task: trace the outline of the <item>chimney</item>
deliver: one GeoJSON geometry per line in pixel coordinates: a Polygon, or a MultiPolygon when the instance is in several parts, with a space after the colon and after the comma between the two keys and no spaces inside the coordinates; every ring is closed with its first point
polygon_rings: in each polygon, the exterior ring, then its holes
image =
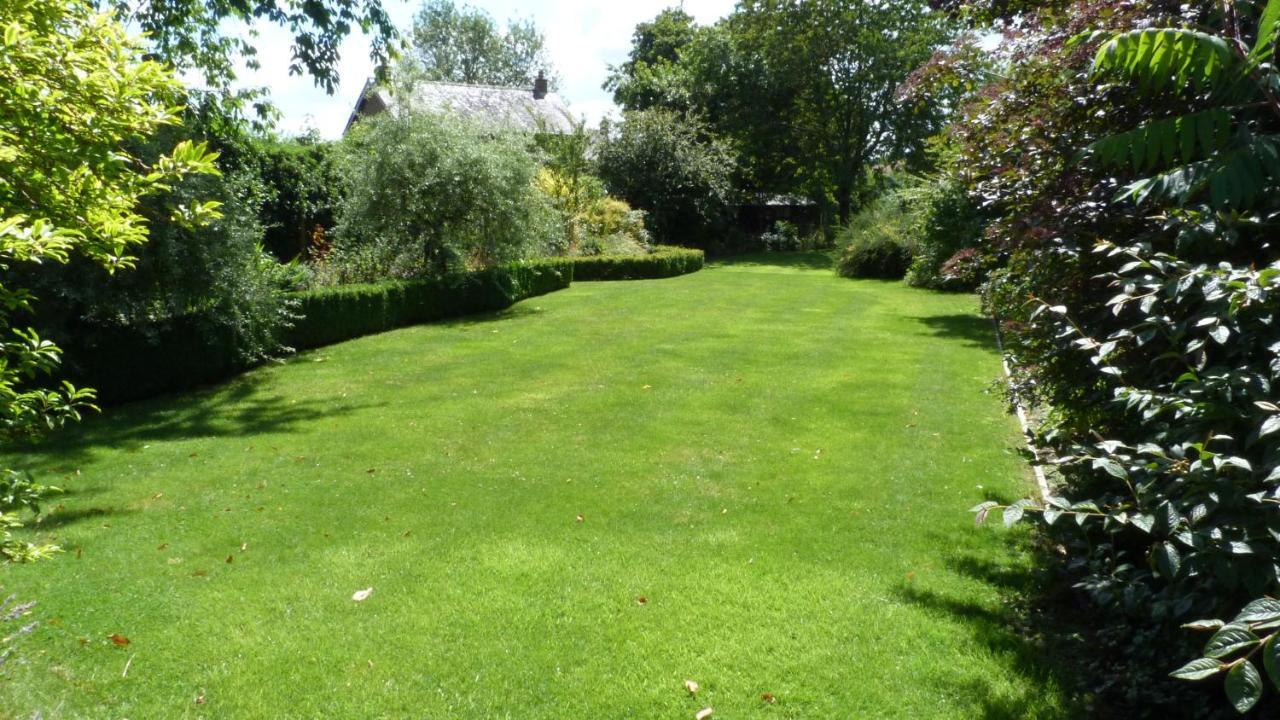
{"type": "Polygon", "coordinates": [[[548,83],[543,71],[540,70],[535,81],[533,91],[533,96],[535,100],[540,100],[545,99],[548,93],[548,83]]]}

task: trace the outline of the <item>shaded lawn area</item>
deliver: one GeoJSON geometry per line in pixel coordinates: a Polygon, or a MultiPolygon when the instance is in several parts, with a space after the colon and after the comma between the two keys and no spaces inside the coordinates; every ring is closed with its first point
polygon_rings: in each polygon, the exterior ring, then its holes
{"type": "Polygon", "coordinates": [[[669,280],[580,284],[496,315],[397,331],[310,352],[207,391],[114,409],[28,454],[42,477],[70,491],[38,529],[70,550],[49,563],[0,569],[4,590],[38,602],[39,629],[0,682],[0,715],[60,717],[687,718],[709,705],[717,718],[1060,717],[1068,710],[1050,668],[1009,629],[1006,602],[1025,589],[1029,556],[1009,546],[1009,534],[974,529],[967,508],[987,497],[1011,499],[1029,491],[1014,424],[990,389],[1000,364],[971,297],[926,293],[893,283],[840,280],[812,257],[721,262],[698,274],[669,280]],[[356,604],[351,593],[370,586],[372,597],[356,604]],[[682,686],[689,678],[702,687],[695,699],[682,686]]]}

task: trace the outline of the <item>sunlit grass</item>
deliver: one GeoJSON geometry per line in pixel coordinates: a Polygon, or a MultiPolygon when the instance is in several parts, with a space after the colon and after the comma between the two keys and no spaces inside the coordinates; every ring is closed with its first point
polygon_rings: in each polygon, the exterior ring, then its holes
{"type": "Polygon", "coordinates": [[[706,706],[719,718],[1056,717],[1062,704],[1051,675],[1007,627],[1003,598],[1017,591],[1027,559],[1008,547],[1005,534],[974,530],[967,508],[991,494],[1008,499],[1027,492],[1014,426],[989,388],[1001,369],[987,330],[969,297],[932,294],[890,283],[838,280],[816,256],[734,262],[673,280],[580,284],[492,317],[407,329],[310,352],[211,390],[111,410],[29,456],[43,478],[70,490],[39,529],[69,550],[51,563],[0,569],[0,587],[38,602],[39,628],[0,682],[0,716],[175,718],[571,718],[689,718],[706,706]],[[371,586],[373,595],[357,604],[351,594],[371,586]]]}

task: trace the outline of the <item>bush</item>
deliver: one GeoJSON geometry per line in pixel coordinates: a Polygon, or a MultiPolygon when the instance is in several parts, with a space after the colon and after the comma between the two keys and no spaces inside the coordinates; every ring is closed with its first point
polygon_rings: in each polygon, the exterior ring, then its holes
{"type": "Polygon", "coordinates": [[[548,197],[562,216],[566,231],[566,255],[641,254],[648,252],[650,237],[645,225],[645,213],[631,208],[626,202],[608,196],[601,181],[592,175],[572,175],[548,166],[538,172],[536,185],[540,193],[548,197]]]}
{"type": "Polygon", "coordinates": [[[485,267],[531,255],[544,255],[563,244],[563,231],[548,200],[534,189],[537,162],[520,137],[453,116],[404,111],[391,111],[361,121],[345,138],[339,151],[339,167],[347,187],[334,233],[333,249],[318,269],[319,282],[334,284],[434,277],[485,267]]]}
{"type": "Polygon", "coordinates": [[[609,191],[646,212],[652,234],[658,241],[708,249],[718,246],[732,227],[738,196],[734,181],[736,166],[732,152],[727,145],[710,137],[704,125],[663,109],[627,113],[620,124],[607,128],[599,154],[599,173],[609,191]]]}
{"type": "Polygon", "coordinates": [[[906,193],[910,201],[918,206],[921,216],[914,246],[913,259],[907,274],[907,282],[913,286],[944,290],[973,290],[986,280],[987,267],[979,253],[972,249],[981,243],[986,220],[961,183],[944,177],[928,181],[906,193]]]}
{"type": "Polygon", "coordinates": [[[673,277],[698,271],[704,266],[705,256],[703,250],[665,246],[658,246],[653,253],[645,255],[609,255],[576,257],[571,259],[573,264],[573,279],[582,281],[611,280],[654,279],[673,277]]]}
{"type": "Polygon", "coordinates": [[[921,223],[919,208],[900,188],[887,192],[853,217],[847,225],[838,232],[837,242],[840,248],[837,260],[837,272],[844,277],[859,278],[902,279],[911,263],[916,239],[919,235],[921,223]]]}
{"type": "Polygon", "coordinates": [[[308,257],[316,229],[326,232],[335,226],[337,209],[341,203],[343,185],[336,161],[336,143],[322,141],[313,137],[301,137],[294,139],[257,138],[249,143],[243,161],[251,166],[261,180],[264,195],[258,217],[265,231],[263,243],[272,254],[282,261],[308,257]]]}

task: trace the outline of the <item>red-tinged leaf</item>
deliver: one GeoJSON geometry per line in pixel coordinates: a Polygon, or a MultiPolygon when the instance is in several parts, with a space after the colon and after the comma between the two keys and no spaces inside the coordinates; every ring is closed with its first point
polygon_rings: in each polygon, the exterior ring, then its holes
{"type": "Polygon", "coordinates": [[[765,704],[773,704],[777,702],[777,698],[771,693],[766,692],[762,694],[761,699],[765,704]]]}
{"type": "Polygon", "coordinates": [[[131,642],[128,637],[118,633],[114,633],[108,636],[114,645],[121,647],[129,646],[131,642]]]}

